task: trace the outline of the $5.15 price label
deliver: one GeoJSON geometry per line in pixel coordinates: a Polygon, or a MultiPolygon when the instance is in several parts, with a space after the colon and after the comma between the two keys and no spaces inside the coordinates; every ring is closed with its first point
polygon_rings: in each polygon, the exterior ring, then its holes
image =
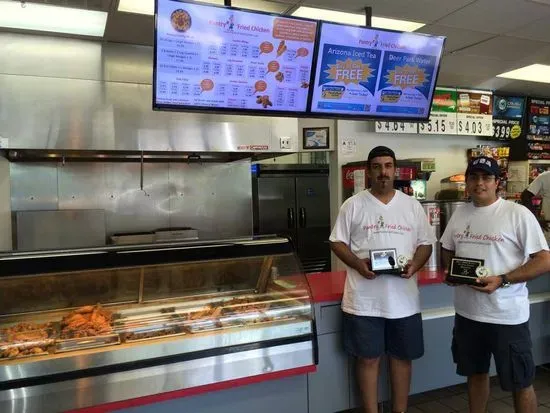
{"type": "Polygon", "coordinates": [[[404,133],[410,133],[417,134],[417,124],[408,122],[388,121],[377,121],[375,124],[375,131],[378,133],[397,133],[395,134],[404,133]]]}
{"type": "Polygon", "coordinates": [[[456,125],[457,127],[456,118],[456,114],[448,113],[440,113],[434,112],[427,123],[419,123],[419,134],[435,134],[452,135],[456,135],[456,125]]]}

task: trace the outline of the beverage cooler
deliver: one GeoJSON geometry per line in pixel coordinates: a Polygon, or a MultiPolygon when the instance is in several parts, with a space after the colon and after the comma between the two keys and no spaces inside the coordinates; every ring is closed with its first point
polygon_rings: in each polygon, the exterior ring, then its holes
{"type": "Polygon", "coordinates": [[[33,413],[65,411],[265,374],[315,365],[316,357],[313,312],[307,283],[288,239],[278,238],[247,239],[204,242],[170,243],[4,254],[0,259],[0,411],[33,413]]]}

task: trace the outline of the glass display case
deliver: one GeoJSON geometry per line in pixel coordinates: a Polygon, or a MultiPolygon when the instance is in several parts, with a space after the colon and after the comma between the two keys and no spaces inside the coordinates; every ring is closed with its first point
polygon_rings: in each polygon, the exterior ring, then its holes
{"type": "Polygon", "coordinates": [[[177,390],[316,364],[313,311],[308,286],[289,241],[281,238],[227,240],[204,243],[164,244],[28,253],[17,253],[0,256],[0,266],[4,269],[0,278],[0,412],[38,411],[47,403],[53,411],[64,411],[177,390]]]}

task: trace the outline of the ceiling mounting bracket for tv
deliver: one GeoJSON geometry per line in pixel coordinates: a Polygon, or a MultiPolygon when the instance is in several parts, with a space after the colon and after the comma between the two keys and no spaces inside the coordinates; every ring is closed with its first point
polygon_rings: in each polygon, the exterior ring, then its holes
{"type": "Polygon", "coordinates": [[[366,22],[365,26],[368,27],[372,27],[372,7],[368,6],[366,6],[365,9],[365,14],[366,22]]]}

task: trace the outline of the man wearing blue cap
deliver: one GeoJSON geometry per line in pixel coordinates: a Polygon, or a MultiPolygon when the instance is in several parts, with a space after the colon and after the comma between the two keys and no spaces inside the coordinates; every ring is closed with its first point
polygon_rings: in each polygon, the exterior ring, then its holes
{"type": "Polygon", "coordinates": [[[477,279],[475,286],[455,285],[455,326],[453,331],[452,352],[457,368],[457,374],[468,377],[469,413],[486,413],[489,394],[489,376],[490,360],[493,355],[502,389],[513,393],[516,413],[535,413],[537,409],[536,397],[532,384],[535,372],[529,326],[529,302],[526,282],[550,270],[550,254],[546,240],[534,215],[524,206],[497,197],[500,171],[495,159],[482,156],[471,160],[466,171],[466,189],[473,202],[455,210],[441,238],[443,260],[448,266],[453,256],[464,258],[484,260],[484,266],[488,275],[477,279]]]}
{"type": "Polygon", "coordinates": [[[332,251],[346,264],[347,274],[342,305],[344,315],[343,332],[345,350],[357,359],[358,379],[365,413],[377,413],[378,393],[377,386],[381,354],[389,355],[393,412],[406,412],[410,385],[412,360],[422,357],[424,350],[419,295],[415,274],[426,263],[432,251],[431,245],[437,241],[421,205],[417,200],[393,188],[396,169],[395,153],[389,148],[380,145],[370,151],[367,161],[370,188],[348,199],[342,206],[330,237],[332,251]],[[393,257],[384,252],[394,248],[398,255],[409,258],[402,274],[374,273],[370,256],[371,250],[381,250],[373,253],[373,261],[386,260],[393,267],[395,263],[393,257]]]}

